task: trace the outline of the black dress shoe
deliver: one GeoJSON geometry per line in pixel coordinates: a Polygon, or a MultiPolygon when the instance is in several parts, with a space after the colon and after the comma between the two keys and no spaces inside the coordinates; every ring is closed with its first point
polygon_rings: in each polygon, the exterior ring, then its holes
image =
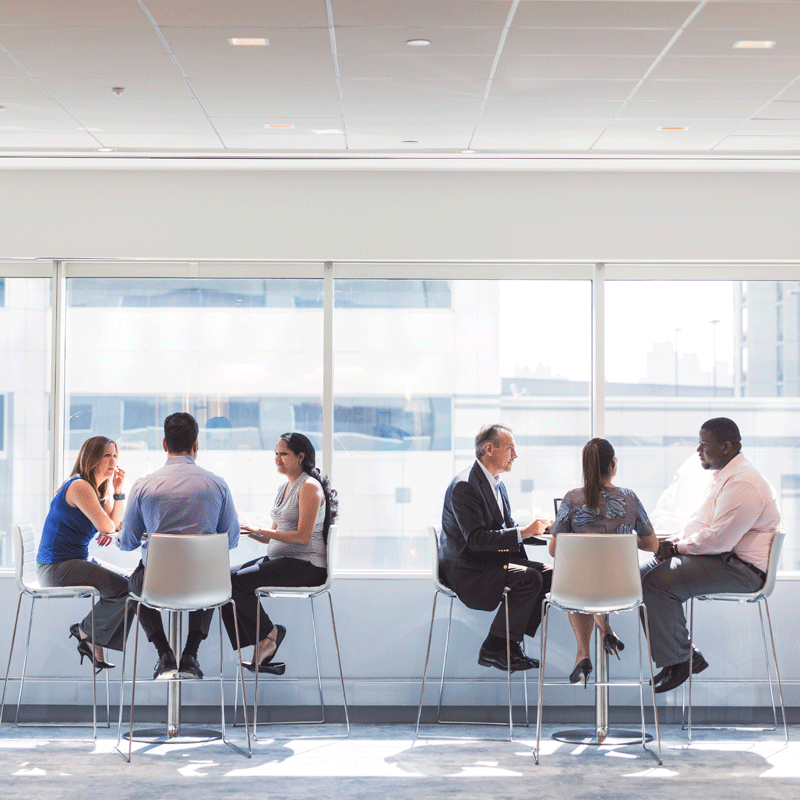
{"type": "MultiPolygon", "coordinates": [[[[504,671],[508,671],[508,666],[506,648],[498,650],[491,650],[482,645],[479,652],[478,663],[483,666],[492,666],[504,671]]],[[[539,666],[538,661],[529,658],[521,654],[515,655],[512,650],[510,668],[512,672],[517,671],[528,670],[539,666]]]]}
{"type": "Polygon", "coordinates": [[[286,666],[285,662],[262,662],[258,665],[257,670],[252,662],[242,662],[242,667],[252,672],[258,671],[261,674],[266,673],[278,675],[283,675],[285,672],[286,666]]]}
{"type": "Polygon", "coordinates": [[[533,668],[540,668],[539,660],[535,658],[527,657],[524,653],[519,642],[510,642],[510,648],[512,659],[512,663],[515,656],[533,662],[533,668]]]}
{"type": "Polygon", "coordinates": [[[185,678],[193,678],[202,679],[204,676],[199,664],[197,657],[191,654],[183,653],[181,657],[178,669],[180,677],[185,678]]]}
{"type": "Polygon", "coordinates": [[[160,656],[154,668],[154,680],[167,680],[175,676],[171,673],[177,672],[177,663],[173,652],[170,650],[160,656]]]}
{"type": "MultiPolygon", "coordinates": [[[[689,659],[687,661],[668,666],[661,671],[658,676],[654,678],[654,693],[663,693],[676,688],[684,683],[689,677],[690,673],[689,664],[689,659]]],[[[702,671],[708,667],[708,663],[699,651],[695,651],[693,655],[691,674],[696,674],[702,671]]]]}

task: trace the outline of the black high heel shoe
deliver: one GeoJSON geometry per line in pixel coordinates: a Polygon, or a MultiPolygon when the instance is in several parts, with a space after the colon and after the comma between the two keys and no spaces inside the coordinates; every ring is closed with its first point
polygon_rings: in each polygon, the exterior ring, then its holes
{"type": "Polygon", "coordinates": [[[82,666],[84,657],[88,658],[95,668],[97,674],[104,669],[109,669],[114,667],[114,665],[95,658],[93,648],[87,639],[81,639],[79,632],[79,627],[77,623],[69,627],[70,637],[75,637],[78,641],[77,651],[79,652],[81,658],[80,662],[82,666]]]}
{"type": "Polygon", "coordinates": [[[606,654],[611,655],[616,655],[619,661],[620,658],[619,652],[624,650],[625,644],[612,632],[605,635],[603,639],[603,647],[606,654]]]}
{"type": "Polygon", "coordinates": [[[573,671],[571,672],[569,677],[570,683],[575,684],[580,682],[582,675],[585,689],[588,681],[588,676],[592,671],[593,668],[590,659],[586,658],[578,662],[573,671]]]}

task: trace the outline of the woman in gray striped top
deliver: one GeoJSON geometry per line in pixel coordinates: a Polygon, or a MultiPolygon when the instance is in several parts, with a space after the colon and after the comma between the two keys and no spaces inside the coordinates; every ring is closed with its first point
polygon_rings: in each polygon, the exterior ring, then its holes
{"type": "MultiPolygon", "coordinates": [[[[232,595],[236,605],[241,646],[254,645],[253,661],[243,665],[252,671],[282,673],[284,666],[271,663],[286,633],[285,626],[273,624],[254,597],[254,589],[263,586],[315,586],[323,584],[327,578],[327,541],[328,531],[337,514],[338,502],[328,480],[315,466],[315,450],[309,439],[301,433],[284,433],[275,445],[275,459],[278,472],[288,479],[279,490],[271,512],[273,527],[267,530],[258,529],[242,524],[241,529],[252,538],[268,546],[267,555],[232,569],[232,595]],[[256,626],[258,614],[260,618],[259,628],[261,640],[256,643],[256,626]]],[[[231,606],[224,606],[223,617],[232,646],[237,646],[231,606]]]]}

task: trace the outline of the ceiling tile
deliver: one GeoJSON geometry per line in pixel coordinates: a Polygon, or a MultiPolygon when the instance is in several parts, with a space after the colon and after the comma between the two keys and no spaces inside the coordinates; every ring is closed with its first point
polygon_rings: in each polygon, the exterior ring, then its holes
{"type": "Polygon", "coordinates": [[[721,57],[678,57],[666,56],[655,68],[651,74],[652,78],[680,80],[783,80],[790,81],[800,74],[800,57],[787,58],[783,57],[741,58],[737,56],[721,57]]]}
{"type": "Polygon", "coordinates": [[[589,56],[593,55],[614,56],[655,56],[663,51],[673,34],[672,30],[592,28],[579,29],[571,28],[526,28],[516,26],[509,33],[503,49],[504,56],[515,55],[570,55],[589,56]]]}
{"type": "Polygon", "coordinates": [[[136,0],[103,0],[103,2],[87,2],[87,0],[59,0],[55,7],[52,0],[2,0],[2,24],[47,26],[53,24],[55,16],[61,26],[118,26],[122,24],[148,24],[136,0]]]}
{"type": "Polygon", "coordinates": [[[149,77],[145,80],[118,81],[107,78],[79,78],[56,76],[43,77],[39,80],[45,90],[60,100],[81,98],[89,100],[97,100],[103,104],[108,100],[125,103],[134,98],[190,98],[191,93],[185,81],[175,69],[170,74],[164,74],[149,77]],[[124,87],[123,95],[117,96],[111,90],[115,85],[124,87]]]}
{"type": "Polygon", "coordinates": [[[782,101],[800,101],[800,79],[786,88],[787,89],[775,98],[782,101]]]}
{"type": "Polygon", "coordinates": [[[800,4],[791,0],[787,2],[711,2],[702,8],[691,24],[691,28],[713,28],[746,29],[753,31],[771,29],[800,30],[800,4]]]}
{"type": "Polygon", "coordinates": [[[9,101],[17,99],[42,99],[47,97],[46,92],[27,77],[21,77],[22,73],[18,71],[17,76],[5,77],[0,76],[0,99],[3,105],[10,105],[9,101]]]}
{"type": "Polygon", "coordinates": [[[495,55],[500,41],[502,30],[496,27],[388,27],[371,28],[339,26],[335,28],[335,33],[337,52],[341,55],[376,54],[398,56],[427,53],[435,57],[443,55],[495,55]],[[405,43],[412,39],[429,39],[432,45],[424,48],[413,48],[405,43]]]}
{"type": "Polygon", "coordinates": [[[539,2],[532,0],[521,0],[514,19],[515,26],[546,27],[596,27],[619,28],[679,28],[697,6],[697,2],[683,2],[639,0],[568,0],[539,2]]]}
{"type": "Polygon", "coordinates": [[[714,149],[718,151],[763,152],[783,152],[797,155],[800,151],[800,136],[791,137],[773,136],[730,136],[718,144],[714,149]]]}
{"type": "Polygon", "coordinates": [[[342,80],[342,87],[345,105],[349,107],[352,103],[370,103],[374,109],[384,109],[387,113],[402,112],[405,103],[428,100],[432,102],[449,101],[479,102],[485,90],[486,82],[482,80],[395,80],[361,79],[359,80],[342,80]]]}
{"type": "Polygon", "coordinates": [[[333,21],[335,26],[374,27],[456,27],[460,26],[471,27],[493,26],[503,28],[508,14],[510,3],[497,0],[432,0],[367,0],[332,0],[333,21]]]}
{"type": "Polygon", "coordinates": [[[279,118],[256,118],[216,117],[211,119],[214,127],[223,139],[234,134],[245,134],[249,136],[272,137],[306,135],[325,136],[334,134],[313,134],[318,130],[339,130],[341,135],[345,134],[341,129],[341,120],[337,117],[314,118],[291,117],[283,116],[279,118]],[[268,129],[263,126],[269,122],[294,125],[290,130],[268,129]]]}
{"type": "Polygon", "coordinates": [[[756,102],[697,102],[676,100],[661,102],[641,102],[635,99],[623,106],[618,115],[620,119],[653,119],[657,118],[689,120],[702,119],[746,119],[753,115],[763,104],[756,102]]]}
{"type": "Polygon", "coordinates": [[[325,3],[320,0],[309,2],[300,0],[201,0],[146,0],[147,6],[159,26],[212,27],[226,28],[235,27],[251,28],[250,36],[264,36],[270,27],[327,27],[327,16],[325,3]]]}
{"type": "Polygon", "coordinates": [[[620,103],[627,99],[637,84],[636,80],[521,80],[496,79],[492,81],[489,101],[493,102],[501,98],[511,100],[518,99],[522,102],[543,100],[573,102],[612,101],[620,103]]]}
{"type": "Polygon", "coordinates": [[[594,56],[577,57],[561,56],[504,56],[500,58],[496,74],[498,78],[511,80],[554,79],[583,79],[587,80],[608,79],[612,80],[639,79],[644,75],[654,60],[648,57],[594,56]]]}
{"type": "Polygon", "coordinates": [[[781,100],[769,104],[758,112],[757,118],[762,119],[800,119],[800,101],[785,101],[781,100]]]}
{"type": "Polygon", "coordinates": [[[729,30],[715,30],[689,29],[683,33],[669,51],[670,56],[726,56],[748,58],[793,57],[800,51],[800,31],[762,30],[745,29],[729,30]],[[770,49],[734,49],[734,42],[751,39],[775,41],[775,46],[770,49]]]}
{"type": "Polygon", "coordinates": [[[24,69],[35,77],[44,79],[52,77],[78,79],[106,78],[117,83],[108,84],[125,86],[134,81],[174,75],[178,73],[172,60],[163,49],[149,49],[133,57],[128,53],[109,48],[102,52],[75,50],[68,53],[40,52],[21,55],[19,61],[24,69]]]}
{"type": "Polygon", "coordinates": [[[192,80],[192,86],[204,108],[210,116],[230,117],[258,116],[279,114],[287,116],[339,116],[340,108],[334,79],[325,82],[310,80],[260,80],[251,78],[234,82],[215,79],[203,79],[197,78],[192,80]]]}
{"type": "Polygon", "coordinates": [[[211,54],[184,53],[176,57],[181,69],[190,81],[200,78],[223,80],[235,83],[243,79],[262,79],[267,80],[305,78],[323,80],[334,80],[335,76],[333,59],[328,52],[309,53],[305,55],[273,55],[260,49],[256,55],[251,53],[244,57],[237,53],[221,55],[211,54]]]}
{"type": "Polygon", "coordinates": [[[28,25],[0,25],[0,45],[22,61],[28,53],[56,53],[62,56],[77,52],[97,52],[101,54],[108,51],[124,52],[130,58],[164,51],[163,45],[151,25],[142,17],[142,24],[137,26],[131,24],[112,26],[79,26],[51,25],[38,26],[28,25]]]}
{"type": "Polygon", "coordinates": [[[776,96],[785,86],[785,82],[778,81],[708,80],[672,80],[648,79],[635,94],[635,101],[662,101],[681,100],[703,102],[756,101],[763,103],[776,96]]]}
{"type": "Polygon", "coordinates": [[[528,118],[544,119],[549,118],[613,118],[620,107],[620,103],[611,101],[578,101],[528,98],[490,98],[483,109],[482,120],[503,120],[507,121],[528,118]]]}
{"type": "Polygon", "coordinates": [[[212,28],[164,27],[162,32],[172,52],[179,57],[187,52],[196,55],[234,55],[242,60],[281,55],[297,55],[324,52],[332,59],[330,37],[327,28],[277,28],[263,34],[269,43],[266,47],[258,46],[232,46],[227,39],[234,37],[245,37],[252,34],[249,30],[211,27],[212,28]]]}
{"type": "Polygon", "coordinates": [[[5,136],[5,132],[14,130],[45,131],[63,131],[67,132],[82,129],[82,124],[55,102],[51,100],[33,102],[18,102],[6,105],[6,110],[0,113],[0,136],[5,136]]]}
{"type": "Polygon", "coordinates": [[[438,56],[426,53],[411,53],[407,55],[366,55],[358,56],[341,54],[338,59],[340,74],[343,81],[364,78],[373,79],[485,80],[489,77],[494,57],[487,55],[464,56],[456,55],[438,56]]]}
{"type": "Polygon", "coordinates": [[[800,137],[800,119],[755,119],[744,122],[737,130],[735,135],[763,135],[786,136],[795,136],[800,137]]]}

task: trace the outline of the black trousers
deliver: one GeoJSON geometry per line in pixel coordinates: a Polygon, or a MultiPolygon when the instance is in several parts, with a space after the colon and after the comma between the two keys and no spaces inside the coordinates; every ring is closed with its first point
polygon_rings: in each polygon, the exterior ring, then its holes
{"type": "MultiPolygon", "coordinates": [[[[239,630],[239,640],[242,647],[256,644],[256,623],[260,615],[259,634],[263,640],[274,626],[254,594],[255,589],[264,586],[318,586],[324,584],[327,578],[327,570],[313,565],[306,561],[287,557],[272,559],[266,556],[245,563],[231,569],[232,597],[235,603],[239,630]]],[[[227,605],[221,608],[222,618],[231,642],[232,647],[236,648],[236,639],[231,606],[227,605]]]]}
{"type": "MultiPolygon", "coordinates": [[[[141,605],[139,617],[142,628],[145,632],[149,642],[158,634],[166,636],[160,611],[141,605]]],[[[207,637],[215,609],[193,611],[189,612],[189,633],[198,632],[204,640],[207,637]]],[[[144,565],[141,561],[128,580],[130,591],[140,597],[141,595],[144,573],[144,565]]]]}
{"type": "MultiPolygon", "coordinates": [[[[543,599],[550,590],[552,578],[552,569],[538,562],[534,562],[523,559],[515,559],[510,562],[505,586],[509,587],[509,622],[510,640],[515,641],[522,641],[524,635],[534,637],[541,621],[543,599]]],[[[501,603],[490,627],[490,634],[504,639],[506,634],[505,609],[505,602],[501,600],[501,603]]]]}

